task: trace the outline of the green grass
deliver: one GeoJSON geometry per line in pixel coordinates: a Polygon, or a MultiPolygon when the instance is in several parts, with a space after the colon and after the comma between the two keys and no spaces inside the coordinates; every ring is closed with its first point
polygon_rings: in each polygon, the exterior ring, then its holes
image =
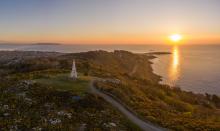
{"type": "Polygon", "coordinates": [[[83,76],[79,76],[79,78],[75,80],[71,79],[69,76],[69,74],[59,74],[57,75],[52,75],[46,78],[44,78],[36,79],[36,82],[53,88],[59,90],[70,91],[74,93],[75,94],[82,95],[86,93],[88,89],[90,78],[90,77],[83,76]]]}

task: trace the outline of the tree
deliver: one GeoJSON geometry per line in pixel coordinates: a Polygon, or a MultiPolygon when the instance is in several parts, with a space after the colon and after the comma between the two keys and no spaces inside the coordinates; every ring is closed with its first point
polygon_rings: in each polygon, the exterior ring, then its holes
{"type": "Polygon", "coordinates": [[[215,103],[216,107],[220,108],[220,98],[216,95],[212,95],[212,101],[215,103]]]}
{"type": "Polygon", "coordinates": [[[88,61],[86,61],[86,63],[85,61],[83,65],[84,67],[84,75],[88,76],[90,69],[90,65],[88,61]]]}

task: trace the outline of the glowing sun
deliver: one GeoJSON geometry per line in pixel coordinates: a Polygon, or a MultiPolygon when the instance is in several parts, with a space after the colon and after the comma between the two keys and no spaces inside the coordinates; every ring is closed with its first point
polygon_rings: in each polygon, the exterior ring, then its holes
{"type": "Polygon", "coordinates": [[[182,38],[183,37],[179,34],[172,34],[171,36],[170,34],[170,39],[171,41],[176,42],[180,41],[182,38]]]}

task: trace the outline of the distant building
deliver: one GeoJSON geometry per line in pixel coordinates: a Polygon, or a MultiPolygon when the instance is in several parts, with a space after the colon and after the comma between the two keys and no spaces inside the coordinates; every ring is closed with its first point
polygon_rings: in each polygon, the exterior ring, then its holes
{"type": "Polygon", "coordinates": [[[70,76],[71,78],[76,79],[78,77],[77,74],[75,63],[75,60],[73,60],[72,69],[70,76]]]}

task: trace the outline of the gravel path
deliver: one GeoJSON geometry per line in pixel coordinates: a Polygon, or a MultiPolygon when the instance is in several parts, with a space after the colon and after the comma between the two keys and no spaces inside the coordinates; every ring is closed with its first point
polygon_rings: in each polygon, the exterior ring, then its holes
{"type": "Polygon", "coordinates": [[[122,113],[130,120],[141,128],[142,130],[147,131],[163,131],[166,129],[161,128],[150,123],[148,123],[142,120],[135,115],[127,109],[121,104],[111,97],[103,93],[94,87],[94,81],[92,81],[90,86],[91,90],[91,93],[98,95],[108,102],[114,107],[116,108],[122,113]]]}

